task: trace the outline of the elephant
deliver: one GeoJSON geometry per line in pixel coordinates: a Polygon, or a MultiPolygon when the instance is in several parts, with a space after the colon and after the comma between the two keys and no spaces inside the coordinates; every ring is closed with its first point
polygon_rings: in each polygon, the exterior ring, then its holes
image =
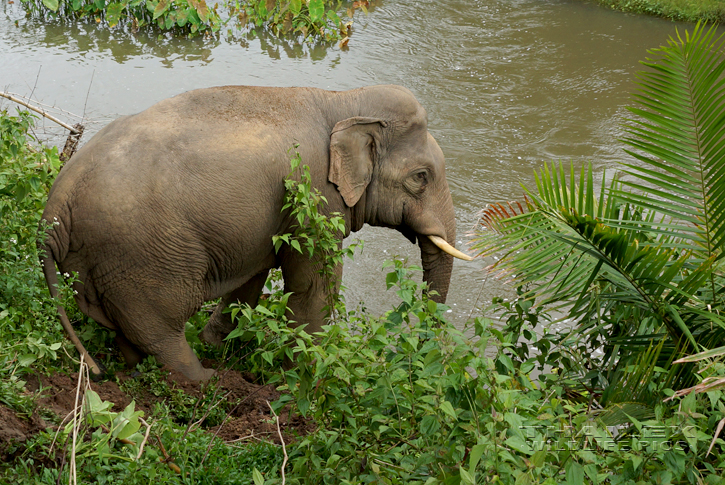
{"type": "MultiPolygon", "coordinates": [[[[296,145],[303,164],[309,165],[312,183],[327,199],[326,211],[344,215],[346,236],[367,224],[397,229],[420,248],[424,276],[436,301],[445,302],[450,281],[453,256],[468,258],[454,247],[456,228],[453,204],[445,175],[445,156],[427,128],[427,113],[409,90],[392,84],[339,91],[304,88],[225,86],[193,90],[162,101],[137,114],[121,117],[100,130],[64,165],[50,191],[40,226],[48,235],[39,246],[40,261],[52,296],[57,297],[58,274],[77,274],[72,283],[78,307],[84,314],[116,333],[116,342],[130,367],[149,355],[192,380],[208,380],[215,371],[203,367],[185,339],[185,323],[206,302],[222,297],[200,337],[217,346],[234,327],[225,308],[234,301],[256,305],[269,271],[281,267],[288,304],[297,325],[304,323],[308,333],[319,332],[327,317],[323,310],[328,292],[308,255],[284,247],[276,254],[272,236],[288,233],[294,222],[283,209],[286,177],[290,171],[290,149],[296,145]]],[[[64,329],[95,374],[100,371],[75,334],[63,307],[57,306],[64,329]]]]}

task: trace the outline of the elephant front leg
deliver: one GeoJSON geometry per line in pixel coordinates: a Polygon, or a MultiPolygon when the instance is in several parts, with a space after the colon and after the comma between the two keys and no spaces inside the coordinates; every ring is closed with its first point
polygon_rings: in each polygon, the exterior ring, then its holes
{"type": "Polygon", "coordinates": [[[329,306],[334,303],[334,297],[339,292],[342,275],[342,264],[337,265],[334,269],[333,274],[326,277],[320,274],[321,264],[315,260],[308,259],[307,254],[302,254],[289,249],[283,257],[281,266],[285,287],[284,291],[292,293],[288,301],[288,307],[291,312],[288,318],[295,322],[292,326],[307,324],[305,331],[309,334],[321,331],[326,319],[329,318],[329,306]]]}
{"type": "Polygon", "coordinates": [[[263,271],[253,277],[240,287],[223,296],[221,302],[217,305],[208,322],[200,334],[201,339],[206,342],[218,347],[222,347],[224,338],[235,328],[235,323],[232,322],[230,313],[225,311],[229,304],[237,302],[241,304],[248,304],[252,307],[256,307],[261,292],[267,279],[268,271],[263,271]]]}

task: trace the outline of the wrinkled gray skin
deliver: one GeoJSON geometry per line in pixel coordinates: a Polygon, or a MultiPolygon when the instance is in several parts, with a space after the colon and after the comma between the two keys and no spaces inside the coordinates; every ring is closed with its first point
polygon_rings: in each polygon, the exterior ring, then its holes
{"type": "Polygon", "coordinates": [[[192,379],[207,380],[214,371],[203,368],[184,338],[185,322],[207,301],[223,296],[201,337],[218,345],[233,328],[223,309],[234,299],[255,305],[270,268],[281,267],[295,321],[308,324],[308,333],[318,331],[324,322],[325,286],[307,256],[285,248],[275,255],[271,236],[291,232],[292,222],[281,212],[284,196],[284,180],[290,169],[291,148],[297,143],[303,163],[310,166],[313,183],[329,201],[328,210],[343,213],[346,223],[345,236],[367,224],[395,228],[420,246],[425,279],[438,294],[437,301],[446,301],[453,259],[423,236],[436,235],[455,245],[454,209],[446,179],[443,153],[427,129],[426,112],[407,89],[396,86],[376,86],[341,92],[304,88],[273,88],[230,86],[192,91],[163,101],[138,114],[117,119],[98,133],[67,163],[53,185],[43,217],[52,227],[41,257],[52,293],[56,282],[55,262],[61,273],[78,272],[80,283],[75,285],[77,304],[85,314],[117,333],[117,341],[129,365],[138,363],[147,353],[192,379]]]}

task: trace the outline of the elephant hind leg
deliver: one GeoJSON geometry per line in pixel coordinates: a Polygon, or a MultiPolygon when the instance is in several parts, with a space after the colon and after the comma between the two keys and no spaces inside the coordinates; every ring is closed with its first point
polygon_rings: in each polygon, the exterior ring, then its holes
{"type": "Polygon", "coordinates": [[[235,325],[232,321],[229,313],[225,311],[229,304],[237,302],[241,304],[248,304],[254,308],[257,304],[268,275],[269,270],[264,270],[251,278],[240,287],[223,296],[221,301],[216,307],[207,324],[202,331],[200,336],[202,340],[217,347],[222,347],[224,338],[234,329],[235,325]]]}
{"type": "Polygon", "coordinates": [[[119,345],[127,363],[132,364],[140,362],[147,354],[152,355],[157,359],[158,363],[180,372],[192,380],[206,381],[213,376],[214,371],[203,367],[186,340],[184,329],[185,318],[181,315],[165,315],[162,306],[154,305],[147,300],[143,302],[136,301],[134,306],[126,306],[116,305],[108,301],[104,301],[104,309],[106,313],[117,327],[117,333],[120,337],[119,345]]]}
{"type": "Polygon", "coordinates": [[[119,330],[116,330],[116,335],[114,339],[120,350],[128,367],[132,368],[143,361],[143,360],[148,354],[129,341],[119,330]]]}

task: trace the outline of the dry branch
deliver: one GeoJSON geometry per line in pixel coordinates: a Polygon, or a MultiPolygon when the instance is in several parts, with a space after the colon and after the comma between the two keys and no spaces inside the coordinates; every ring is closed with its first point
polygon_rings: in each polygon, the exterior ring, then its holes
{"type": "Polygon", "coordinates": [[[282,480],[280,484],[285,485],[286,481],[285,473],[285,469],[288,459],[285,442],[280,428],[279,417],[274,411],[269,401],[266,401],[269,407],[271,412],[275,419],[278,433],[280,441],[282,446],[284,457],[283,463],[281,467],[281,476],[282,480]]]}
{"type": "Polygon", "coordinates": [[[0,96],[10,100],[27,108],[38,113],[68,130],[74,135],[78,135],[82,134],[82,130],[79,131],[78,129],[65,123],[51,115],[42,109],[37,107],[10,94],[5,92],[0,92],[0,96]]]}

